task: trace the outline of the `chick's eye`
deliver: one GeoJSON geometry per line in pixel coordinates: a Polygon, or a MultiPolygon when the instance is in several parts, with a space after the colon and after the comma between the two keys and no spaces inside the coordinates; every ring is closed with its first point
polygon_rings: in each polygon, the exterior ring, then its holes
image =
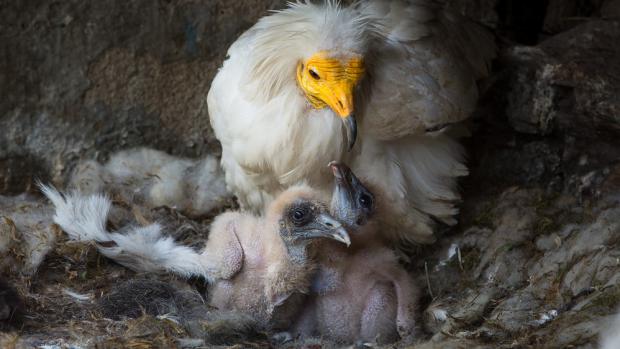
{"type": "Polygon", "coordinates": [[[306,224],[309,219],[309,212],[307,209],[301,208],[297,208],[295,209],[294,209],[291,215],[292,220],[295,225],[300,226],[306,224]]]}
{"type": "Polygon", "coordinates": [[[367,208],[371,208],[373,201],[372,197],[366,194],[362,194],[359,198],[359,204],[363,207],[369,209],[367,208]]]}
{"type": "Polygon", "coordinates": [[[317,72],[313,69],[309,69],[308,71],[310,75],[313,79],[318,80],[320,79],[320,77],[317,72]]]}
{"type": "Polygon", "coordinates": [[[299,210],[295,210],[293,215],[294,219],[299,220],[303,219],[305,215],[305,212],[301,211],[303,210],[297,209],[299,210]]]}

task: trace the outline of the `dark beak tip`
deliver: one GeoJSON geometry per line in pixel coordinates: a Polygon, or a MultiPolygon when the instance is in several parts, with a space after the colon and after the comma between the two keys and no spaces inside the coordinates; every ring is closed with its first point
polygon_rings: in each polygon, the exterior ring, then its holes
{"type": "Polygon", "coordinates": [[[351,151],[355,144],[357,136],[357,124],[356,119],[354,114],[350,114],[350,115],[343,119],[347,135],[348,149],[348,151],[351,151]]]}
{"type": "Polygon", "coordinates": [[[350,141],[348,147],[348,152],[350,152],[353,148],[355,144],[355,141],[350,142],[352,141],[350,141]]]}

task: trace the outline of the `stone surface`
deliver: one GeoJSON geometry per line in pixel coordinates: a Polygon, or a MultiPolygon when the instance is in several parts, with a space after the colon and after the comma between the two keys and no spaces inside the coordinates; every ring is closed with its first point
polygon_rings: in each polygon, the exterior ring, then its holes
{"type": "Polygon", "coordinates": [[[547,135],[553,132],[568,133],[578,137],[596,138],[603,137],[615,138],[620,134],[620,101],[617,97],[620,92],[620,48],[617,44],[620,33],[620,21],[612,20],[592,20],[544,41],[536,47],[515,47],[508,50],[504,58],[508,71],[510,90],[507,95],[506,113],[511,126],[518,132],[547,135]]]}
{"type": "Polygon", "coordinates": [[[283,1],[259,0],[237,2],[219,1],[89,1],[18,1],[2,0],[0,4],[0,40],[2,47],[0,61],[0,193],[18,193],[30,187],[31,177],[52,178],[57,185],[63,183],[79,158],[105,160],[111,151],[142,145],[154,147],[176,155],[195,156],[218,152],[218,146],[210,129],[205,97],[211,80],[224,57],[228,46],[246,29],[268,10],[282,5],[283,1]]]}
{"type": "Polygon", "coordinates": [[[481,221],[461,234],[446,236],[439,244],[455,246],[461,251],[447,261],[442,259],[441,249],[422,259],[433,272],[428,274],[431,289],[435,297],[427,311],[445,312],[445,320],[442,326],[426,321],[425,328],[434,334],[433,341],[440,343],[451,340],[452,335],[476,341],[483,346],[486,338],[493,338],[493,347],[518,347],[541,344],[551,347],[562,347],[595,343],[607,315],[613,315],[620,304],[618,279],[620,275],[620,248],[617,242],[620,231],[620,201],[616,192],[584,211],[581,215],[569,215],[569,207],[576,208],[582,205],[575,201],[567,207],[565,198],[557,196],[545,197],[539,189],[508,189],[498,197],[501,203],[488,212],[491,228],[479,227],[481,221]],[[540,250],[540,244],[534,243],[545,239],[555,241],[540,250]]]}
{"type": "Polygon", "coordinates": [[[579,24],[593,16],[598,17],[604,10],[600,8],[603,6],[604,0],[549,0],[547,6],[543,29],[547,33],[557,33],[566,30],[579,24]]]}
{"type": "Polygon", "coordinates": [[[496,28],[499,23],[499,16],[496,10],[499,1],[495,0],[457,0],[447,2],[448,5],[454,10],[479,23],[491,28],[496,28]]]}
{"type": "Polygon", "coordinates": [[[467,141],[471,176],[462,182],[465,200],[461,209],[460,224],[441,239],[437,248],[421,254],[412,268],[419,275],[419,284],[429,284],[423,327],[431,337],[421,348],[465,347],[506,348],[536,347],[563,348],[568,347],[597,348],[601,335],[620,306],[620,264],[618,238],[620,231],[620,131],[618,90],[620,86],[619,25],[617,21],[594,19],[576,24],[566,31],[544,40],[534,46],[507,46],[497,63],[497,72],[483,98],[473,123],[473,136],[467,141]]]}

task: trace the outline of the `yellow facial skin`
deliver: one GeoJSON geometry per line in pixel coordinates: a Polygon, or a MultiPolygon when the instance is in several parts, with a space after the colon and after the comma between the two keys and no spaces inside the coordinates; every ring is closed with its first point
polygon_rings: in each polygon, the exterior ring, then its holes
{"type": "Polygon", "coordinates": [[[354,103],[353,94],[355,87],[364,74],[364,67],[362,57],[355,57],[344,62],[338,59],[329,57],[327,53],[322,51],[315,54],[304,62],[300,62],[297,67],[297,80],[300,87],[304,92],[308,100],[314,108],[319,109],[329,106],[332,110],[342,118],[346,118],[354,113],[354,103]]]}
{"type": "Polygon", "coordinates": [[[342,120],[346,129],[348,145],[348,150],[353,149],[357,136],[357,125],[354,113],[354,102],[353,91],[365,72],[362,57],[354,57],[344,61],[330,57],[327,53],[322,51],[315,54],[304,62],[300,62],[297,67],[297,81],[300,87],[304,92],[308,100],[314,108],[319,109],[329,106],[342,120]]]}

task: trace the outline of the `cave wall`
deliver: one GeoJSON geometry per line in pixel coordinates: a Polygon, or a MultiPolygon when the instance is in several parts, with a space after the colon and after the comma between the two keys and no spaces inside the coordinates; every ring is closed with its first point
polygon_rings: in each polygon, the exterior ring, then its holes
{"type": "Polygon", "coordinates": [[[31,187],[33,178],[50,179],[61,185],[77,161],[83,158],[105,159],[111,151],[142,145],[153,147],[176,155],[195,156],[218,151],[218,145],[209,126],[206,98],[211,80],[226,54],[227,48],[240,34],[269,10],[282,5],[284,1],[271,0],[233,1],[208,0],[136,1],[69,1],[35,0],[21,1],[1,0],[0,8],[0,97],[0,193],[19,193],[31,187]]]}

